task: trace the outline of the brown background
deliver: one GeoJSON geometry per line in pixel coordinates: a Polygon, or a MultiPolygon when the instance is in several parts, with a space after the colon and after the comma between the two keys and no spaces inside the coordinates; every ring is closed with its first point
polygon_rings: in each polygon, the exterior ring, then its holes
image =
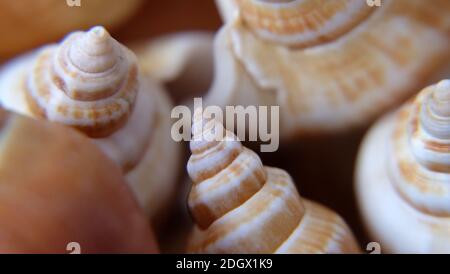
{"type": "Polygon", "coordinates": [[[146,39],[160,35],[174,32],[190,30],[204,30],[215,31],[222,25],[221,20],[219,15],[215,6],[214,0],[192,0],[194,1],[178,0],[150,1],[147,0],[135,16],[115,32],[115,36],[121,41],[133,41],[146,39]]]}

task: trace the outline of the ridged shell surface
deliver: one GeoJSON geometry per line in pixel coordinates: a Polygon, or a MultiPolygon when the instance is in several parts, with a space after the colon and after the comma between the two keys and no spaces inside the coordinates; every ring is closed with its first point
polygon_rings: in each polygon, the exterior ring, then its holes
{"type": "Polygon", "coordinates": [[[252,105],[263,104],[280,105],[282,137],[288,137],[310,133],[333,132],[357,126],[365,125],[381,113],[401,102],[425,84],[429,78],[437,73],[448,64],[450,43],[450,2],[443,0],[431,1],[411,0],[382,1],[381,7],[369,7],[365,1],[350,0],[336,1],[268,1],[256,0],[244,1],[236,0],[219,6],[228,11],[227,22],[217,36],[215,45],[216,79],[209,92],[208,104],[231,105],[245,104],[252,105]]]}
{"type": "Polygon", "coordinates": [[[371,235],[381,245],[384,252],[401,253],[450,253],[450,114],[450,80],[443,80],[422,90],[415,98],[395,112],[383,118],[370,130],[361,146],[356,167],[356,191],[362,216],[371,235]]]}
{"type": "Polygon", "coordinates": [[[189,246],[189,251],[199,253],[357,253],[359,250],[352,233],[343,220],[334,212],[320,205],[300,197],[290,176],[283,170],[264,166],[256,153],[242,146],[236,136],[214,120],[205,120],[196,112],[193,128],[193,139],[190,144],[192,153],[187,166],[193,184],[188,201],[189,208],[196,224],[189,246]]]}

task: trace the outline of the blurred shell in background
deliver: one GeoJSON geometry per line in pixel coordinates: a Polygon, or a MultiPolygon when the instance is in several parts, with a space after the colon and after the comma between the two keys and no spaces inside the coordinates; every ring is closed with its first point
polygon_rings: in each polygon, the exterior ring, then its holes
{"type": "Polygon", "coordinates": [[[378,241],[385,252],[402,253],[450,253],[450,80],[443,80],[436,84],[428,87],[421,91],[414,100],[408,103],[395,113],[382,118],[371,130],[367,135],[361,147],[356,172],[356,191],[362,215],[369,231],[374,240],[378,241]]]}
{"type": "Polygon", "coordinates": [[[145,42],[139,43],[132,47],[138,57],[143,73],[164,85],[176,103],[180,103],[186,100],[192,100],[193,97],[198,97],[204,94],[210,87],[213,77],[213,44],[214,34],[209,32],[182,32],[174,34],[167,35],[145,42]]]}
{"type": "Polygon", "coordinates": [[[126,178],[139,202],[149,216],[157,223],[160,216],[168,214],[176,187],[180,165],[180,154],[181,144],[175,143],[170,137],[171,122],[170,117],[171,103],[162,89],[149,78],[142,77],[134,54],[110,36],[104,27],[98,26],[84,32],[80,31],[69,34],[61,43],[49,45],[31,53],[13,60],[4,66],[0,73],[0,102],[8,109],[30,116],[48,120],[76,128],[88,136],[112,159],[119,165],[126,174],[126,178]]]}
{"type": "Polygon", "coordinates": [[[141,0],[80,0],[81,7],[69,7],[66,0],[15,1],[5,0],[0,0],[0,32],[2,39],[0,46],[0,59],[4,59],[10,56],[54,40],[59,39],[68,32],[76,30],[90,27],[94,25],[104,25],[109,29],[114,27],[123,22],[133,14],[143,1],[141,0]]]}
{"type": "Polygon", "coordinates": [[[0,109],[0,253],[67,253],[71,251],[69,243],[78,243],[82,253],[157,253],[157,247],[147,219],[125,183],[121,170],[111,161],[89,140],[74,130],[44,121],[39,121],[14,114],[7,113],[0,109]]]}
{"type": "Polygon", "coordinates": [[[188,246],[188,252],[200,253],[359,253],[359,247],[350,229],[342,218],[334,212],[314,202],[300,197],[289,174],[283,170],[264,166],[256,153],[242,146],[238,139],[232,132],[224,130],[222,124],[213,120],[203,120],[201,111],[195,113],[193,128],[193,139],[190,143],[192,154],[187,165],[188,172],[193,182],[188,201],[190,211],[196,225],[188,246]]]}
{"type": "Polygon", "coordinates": [[[215,40],[215,79],[206,99],[208,104],[224,106],[229,105],[279,105],[281,113],[281,137],[287,138],[312,133],[334,132],[358,126],[367,126],[370,121],[388,109],[397,105],[421,87],[444,66],[448,65],[450,41],[450,2],[446,0],[425,1],[421,0],[407,0],[383,1],[381,7],[369,7],[364,1],[356,0],[317,1],[283,0],[264,1],[260,0],[218,0],[219,6],[226,21],[215,40]]]}

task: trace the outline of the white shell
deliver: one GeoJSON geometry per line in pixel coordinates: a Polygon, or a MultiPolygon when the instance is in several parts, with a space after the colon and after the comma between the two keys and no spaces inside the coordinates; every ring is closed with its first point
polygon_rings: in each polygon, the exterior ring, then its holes
{"type": "Polygon", "coordinates": [[[0,102],[8,109],[30,116],[46,119],[74,127],[91,137],[94,142],[127,173],[127,178],[140,203],[150,215],[154,216],[165,208],[174,190],[179,165],[180,149],[170,138],[170,102],[164,95],[162,90],[149,79],[140,75],[136,59],[133,53],[113,39],[103,27],[95,27],[87,32],[76,32],[69,35],[58,45],[50,45],[12,61],[0,71],[0,102]]]}
{"type": "Polygon", "coordinates": [[[450,94],[450,80],[445,80],[423,90],[413,101],[405,105],[396,113],[386,116],[371,129],[362,145],[359,155],[356,170],[356,189],[361,210],[368,229],[375,240],[379,242],[383,251],[397,253],[450,253],[450,94]]]}
{"type": "Polygon", "coordinates": [[[256,153],[242,146],[235,135],[229,131],[224,131],[222,124],[211,120],[206,122],[197,113],[194,117],[193,138],[190,144],[192,153],[187,166],[189,175],[194,182],[188,199],[189,208],[196,225],[190,239],[188,251],[198,253],[358,253],[359,249],[351,231],[341,217],[334,212],[320,205],[300,197],[290,176],[283,170],[264,166],[256,153]],[[213,138],[218,136],[223,138],[221,140],[213,138]]]}
{"type": "Polygon", "coordinates": [[[207,32],[182,32],[164,36],[132,46],[138,57],[138,61],[142,70],[143,74],[164,85],[176,102],[180,102],[188,100],[206,93],[213,79],[213,42],[214,34],[207,32]]]}
{"type": "MultiPolygon", "coordinates": [[[[351,22],[354,11],[368,11],[364,1],[286,1],[269,1],[253,0],[245,1],[235,0],[234,10],[226,12],[228,20],[217,36],[215,43],[215,79],[207,97],[207,105],[280,105],[281,125],[281,137],[287,138],[308,133],[334,132],[357,126],[366,125],[379,114],[401,102],[426,82],[428,78],[438,72],[440,68],[448,63],[450,42],[450,2],[443,0],[430,2],[419,0],[406,0],[384,1],[380,8],[369,8],[369,14],[351,22]],[[288,13],[295,13],[296,9],[306,9],[303,5],[310,6],[311,13],[322,12],[323,4],[344,6],[338,13],[344,17],[337,16],[323,17],[323,25],[319,24],[315,33],[299,27],[300,44],[268,34],[264,35],[251,24],[243,8],[253,5],[259,15],[264,28],[264,13],[274,17],[280,16],[280,27],[292,21],[283,22],[280,9],[288,13]],[[347,30],[336,32],[326,27],[328,22],[336,20],[340,20],[339,25],[347,30]],[[322,42],[320,32],[328,33],[322,42]],[[296,6],[293,10],[287,9],[291,5],[296,6]]],[[[304,16],[294,16],[293,21],[307,21],[308,13],[304,16]]],[[[321,22],[311,15],[314,23],[321,22]]]]}

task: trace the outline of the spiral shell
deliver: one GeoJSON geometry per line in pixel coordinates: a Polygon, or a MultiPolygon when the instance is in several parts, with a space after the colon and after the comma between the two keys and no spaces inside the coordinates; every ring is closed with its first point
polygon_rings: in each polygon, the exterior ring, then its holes
{"type": "Polygon", "coordinates": [[[450,218],[450,98],[450,80],[443,80],[437,84],[429,87],[422,91],[412,104],[400,114],[393,133],[391,162],[393,182],[400,194],[405,198],[416,208],[428,214],[446,217],[450,218]]]}
{"type": "Polygon", "coordinates": [[[418,0],[406,0],[382,1],[382,7],[370,7],[362,0],[329,1],[297,0],[290,1],[237,0],[219,6],[233,11],[226,12],[228,20],[216,38],[215,47],[216,79],[208,93],[208,104],[215,105],[279,105],[281,113],[281,136],[286,138],[307,133],[333,132],[367,124],[376,116],[405,99],[448,63],[450,42],[450,2],[443,0],[430,2],[418,0]]]}
{"type": "Polygon", "coordinates": [[[387,249],[392,252],[450,252],[450,246],[450,80],[444,80],[426,88],[411,102],[402,107],[395,115],[384,118],[367,136],[360,153],[357,170],[357,186],[360,204],[369,228],[374,236],[387,244],[387,249]],[[387,224],[391,220],[382,213],[385,207],[389,209],[393,218],[398,218],[396,227],[389,231],[379,227],[387,224]],[[409,233],[404,233],[405,228],[409,233]]]}
{"type": "Polygon", "coordinates": [[[189,246],[189,251],[203,253],[354,253],[359,251],[351,232],[343,220],[337,214],[322,206],[300,197],[290,176],[283,170],[264,166],[256,153],[242,146],[236,136],[229,131],[224,130],[222,125],[214,120],[204,120],[197,114],[194,118],[193,131],[194,135],[190,145],[192,153],[187,166],[188,172],[193,182],[188,201],[189,208],[196,225],[189,246]]]}
{"type": "Polygon", "coordinates": [[[99,26],[84,32],[76,32],[68,35],[60,44],[50,45],[12,61],[5,66],[0,73],[0,102],[8,109],[33,117],[49,120],[75,128],[87,135],[112,159],[126,172],[128,182],[140,203],[150,215],[154,216],[162,210],[169,201],[174,190],[180,158],[179,146],[166,136],[170,133],[170,116],[171,102],[164,94],[162,89],[148,78],[141,76],[135,55],[124,46],[111,37],[103,27],[99,26]],[[169,170],[166,166],[172,166],[174,170],[169,170]],[[163,155],[161,150],[168,154],[163,155]]]}
{"type": "Polygon", "coordinates": [[[106,136],[113,132],[125,122],[132,110],[137,91],[137,72],[136,63],[132,54],[114,40],[103,27],[96,27],[85,33],[80,32],[71,34],[60,46],[52,46],[42,51],[36,59],[26,85],[28,91],[25,96],[34,115],[75,127],[81,130],[91,137],[101,137],[106,136]]]}

